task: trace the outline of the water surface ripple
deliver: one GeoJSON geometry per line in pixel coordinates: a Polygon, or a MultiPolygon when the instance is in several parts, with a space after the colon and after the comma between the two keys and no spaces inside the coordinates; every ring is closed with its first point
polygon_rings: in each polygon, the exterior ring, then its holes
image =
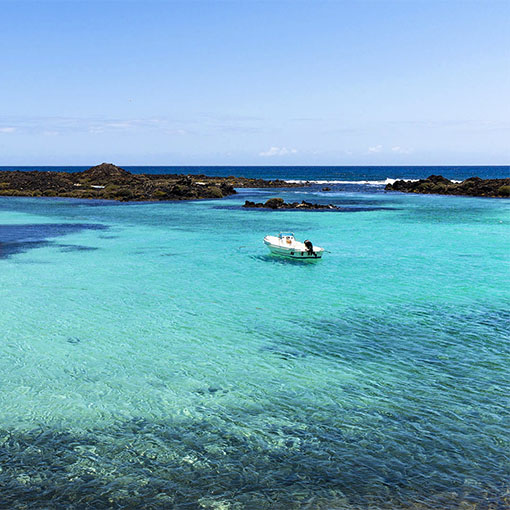
{"type": "Polygon", "coordinates": [[[250,190],[222,201],[124,204],[63,199],[0,198],[0,383],[0,509],[86,509],[117,508],[243,510],[510,509],[510,379],[509,205],[504,200],[391,194],[372,186],[354,192],[339,184],[329,195],[318,188],[258,191],[257,201],[280,195],[289,201],[317,199],[355,210],[352,214],[291,211],[252,211],[241,208],[250,190]],[[302,264],[271,258],[262,243],[263,235],[289,229],[329,250],[320,263],[302,264]]]}

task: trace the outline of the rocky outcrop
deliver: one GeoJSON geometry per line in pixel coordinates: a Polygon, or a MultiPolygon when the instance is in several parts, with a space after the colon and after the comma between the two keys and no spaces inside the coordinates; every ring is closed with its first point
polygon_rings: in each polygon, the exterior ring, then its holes
{"type": "Polygon", "coordinates": [[[129,182],[136,176],[125,170],[115,165],[108,163],[102,163],[102,164],[92,167],[85,171],[74,174],[83,182],[87,182],[91,183],[100,184],[107,182],[110,184],[124,184],[129,182]]]}
{"type": "Polygon", "coordinates": [[[482,179],[478,177],[471,177],[459,183],[451,181],[440,175],[432,175],[427,178],[417,181],[409,181],[399,180],[392,184],[386,185],[385,189],[391,191],[397,191],[409,193],[459,195],[489,197],[510,198],[510,178],[502,179],[482,179]]]}
{"type": "Polygon", "coordinates": [[[312,203],[304,201],[300,202],[287,203],[281,198],[272,198],[263,203],[257,203],[250,201],[245,201],[244,208],[263,208],[277,210],[275,209],[282,210],[294,209],[305,210],[342,210],[338,207],[331,204],[322,204],[312,203]]]}
{"type": "Polygon", "coordinates": [[[203,175],[192,175],[170,174],[163,175],[151,174],[132,174],[126,170],[110,163],[102,163],[85,171],[72,173],[64,172],[32,171],[28,172],[16,171],[0,171],[0,196],[39,196],[105,199],[125,201],[212,199],[222,198],[236,193],[235,188],[260,188],[291,187],[295,186],[279,180],[271,181],[238,177],[210,177],[203,175]]]}

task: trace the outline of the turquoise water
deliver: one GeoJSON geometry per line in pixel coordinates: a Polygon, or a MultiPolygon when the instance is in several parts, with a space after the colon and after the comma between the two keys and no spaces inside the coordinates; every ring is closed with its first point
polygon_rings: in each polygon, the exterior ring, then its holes
{"type": "Polygon", "coordinates": [[[293,191],[246,190],[225,200],[169,203],[121,203],[32,198],[0,198],[0,508],[307,509],[495,508],[509,508],[510,449],[509,236],[510,202],[494,199],[390,194],[368,185],[363,191],[322,193],[316,188],[293,191]],[[261,238],[289,229],[329,250],[321,262],[304,264],[270,257],[261,238]],[[261,201],[273,196],[331,202],[346,208],[341,212],[270,211],[241,209],[245,199],[261,201]]]}

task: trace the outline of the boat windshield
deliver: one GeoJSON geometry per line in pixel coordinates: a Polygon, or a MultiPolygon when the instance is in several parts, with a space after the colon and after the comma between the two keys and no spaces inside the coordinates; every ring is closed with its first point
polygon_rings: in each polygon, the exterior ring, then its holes
{"type": "Polygon", "coordinates": [[[294,233],[292,232],[280,232],[279,234],[279,238],[283,238],[290,237],[294,238],[294,233]]]}

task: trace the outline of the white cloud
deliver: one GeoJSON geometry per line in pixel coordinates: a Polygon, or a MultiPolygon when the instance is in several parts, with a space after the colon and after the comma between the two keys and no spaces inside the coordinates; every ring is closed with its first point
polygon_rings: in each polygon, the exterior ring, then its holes
{"type": "Polygon", "coordinates": [[[189,118],[151,117],[147,118],[93,117],[36,116],[32,117],[22,116],[4,116],[0,114],[0,134],[16,132],[22,134],[46,134],[51,131],[57,131],[63,135],[82,132],[94,135],[101,135],[105,133],[132,133],[151,132],[179,136],[201,133],[201,134],[230,133],[250,134],[259,132],[262,128],[259,119],[255,117],[211,116],[196,115],[189,118]]]}
{"type": "Polygon", "coordinates": [[[106,131],[132,131],[140,129],[165,127],[166,123],[160,119],[102,119],[104,120],[92,121],[87,130],[91,133],[95,134],[102,133],[106,131]]]}
{"type": "Polygon", "coordinates": [[[112,118],[88,117],[0,117],[0,134],[5,133],[18,133],[23,134],[27,133],[48,135],[57,132],[61,134],[80,132],[87,132],[95,134],[99,134],[107,132],[125,132],[176,130],[181,129],[181,123],[170,119],[152,118],[136,118],[132,119],[112,118]],[[1,127],[2,123],[5,127],[1,127]]]}
{"type": "Polygon", "coordinates": [[[412,149],[400,147],[401,146],[395,146],[391,148],[391,150],[392,152],[400,154],[410,154],[412,151],[412,149]]]}
{"type": "Polygon", "coordinates": [[[183,129],[168,129],[170,130],[166,130],[166,134],[171,135],[185,135],[189,133],[187,130],[183,129]]]}
{"type": "Polygon", "coordinates": [[[279,156],[283,156],[292,154],[296,154],[298,152],[295,148],[278,147],[273,146],[267,151],[258,153],[260,154],[258,155],[264,157],[279,156]]]}
{"type": "Polygon", "coordinates": [[[105,128],[121,129],[129,129],[136,126],[138,123],[138,121],[134,121],[106,122],[104,125],[105,128]]]}
{"type": "Polygon", "coordinates": [[[371,153],[378,153],[382,151],[383,147],[382,145],[378,145],[370,147],[369,146],[368,151],[371,153]]]}

